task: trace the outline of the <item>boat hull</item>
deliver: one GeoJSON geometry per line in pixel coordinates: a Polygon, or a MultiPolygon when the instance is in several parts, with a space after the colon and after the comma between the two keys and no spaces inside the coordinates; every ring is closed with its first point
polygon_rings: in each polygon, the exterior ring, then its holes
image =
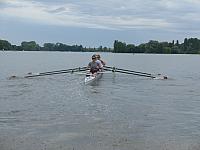
{"type": "Polygon", "coordinates": [[[103,74],[102,72],[98,72],[95,74],[87,74],[85,78],[85,82],[84,80],[85,84],[91,84],[95,82],[101,78],[103,74]]]}

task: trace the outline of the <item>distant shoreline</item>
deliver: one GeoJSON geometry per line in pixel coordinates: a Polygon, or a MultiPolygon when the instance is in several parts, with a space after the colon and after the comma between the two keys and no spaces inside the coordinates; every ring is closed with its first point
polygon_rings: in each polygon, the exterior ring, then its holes
{"type": "Polygon", "coordinates": [[[30,42],[23,41],[20,46],[14,45],[13,45],[9,42],[5,40],[0,40],[0,50],[3,51],[45,51],[52,52],[50,51],[67,52],[101,52],[122,53],[130,53],[135,54],[139,53],[152,54],[200,54],[200,40],[196,38],[188,38],[190,39],[185,38],[183,43],[179,43],[178,39],[175,43],[174,39],[172,42],[160,42],[153,40],[151,40],[147,43],[143,43],[137,46],[133,44],[127,44],[123,42],[116,40],[114,42],[114,46],[113,48],[109,48],[101,46],[92,48],[90,47],[84,47],[81,45],[68,45],[61,43],[44,43],[42,47],[34,41],[28,41],[30,42]]]}
{"type": "Polygon", "coordinates": [[[200,55],[199,53],[195,54],[195,53],[190,54],[188,53],[184,53],[172,54],[156,53],[117,53],[109,52],[95,51],[96,52],[88,51],[83,51],[85,52],[79,51],[55,51],[57,50],[53,51],[40,51],[42,50],[38,51],[36,51],[32,50],[34,51],[31,51],[27,50],[29,51],[23,50],[25,51],[13,50],[8,50],[4,51],[0,50],[0,52],[51,52],[49,53],[53,52],[51,53],[55,52],[68,53],[106,53],[121,54],[125,54],[134,55],[132,56],[137,55],[200,55]]]}

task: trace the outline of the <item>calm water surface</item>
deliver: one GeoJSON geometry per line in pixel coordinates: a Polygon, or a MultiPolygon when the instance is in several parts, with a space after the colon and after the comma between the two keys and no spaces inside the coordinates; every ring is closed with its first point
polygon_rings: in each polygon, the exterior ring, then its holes
{"type": "Polygon", "coordinates": [[[170,80],[156,80],[129,75],[119,74],[104,74],[102,78],[94,85],[83,85],[84,75],[70,74],[66,74],[40,77],[29,79],[20,78],[9,80],[8,77],[14,75],[21,77],[30,71],[34,73],[78,67],[87,65],[93,53],[31,52],[0,52],[0,150],[97,150],[195,150],[200,149],[200,78],[200,72],[199,68],[200,60],[200,55],[168,55],[122,54],[102,53],[102,58],[106,61],[108,66],[112,66],[146,72],[153,73],[161,73],[169,76],[170,80]]]}

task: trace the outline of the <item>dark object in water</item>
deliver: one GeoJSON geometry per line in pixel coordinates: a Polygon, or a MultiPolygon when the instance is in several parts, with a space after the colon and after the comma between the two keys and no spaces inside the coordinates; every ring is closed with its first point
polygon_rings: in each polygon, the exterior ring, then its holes
{"type": "Polygon", "coordinates": [[[12,76],[11,76],[8,78],[9,80],[17,78],[18,77],[14,75],[12,76]]]}
{"type": "Polygon", "coordinates": [[[167,76],[163,76],[163,79],[168,79],[168,77],[167,76]]]}

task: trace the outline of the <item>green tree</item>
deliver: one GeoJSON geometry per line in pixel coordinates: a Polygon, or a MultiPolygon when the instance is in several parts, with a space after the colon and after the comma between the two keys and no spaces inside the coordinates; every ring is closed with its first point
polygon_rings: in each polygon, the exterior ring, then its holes
{"type": "Polygon", "coordinates": [[[146,51],[146,44],[140,44],[140,45],[136,47],[135,52],[136,53],[145,53],[146,51]]]}
{"type": "Polygon", "coordinates": [[[162,48],[161,44],[157,41],[150,40],[146,45],[145,43],[146,51],[144,52],[149,53],[161,53],[162,49],[162,48]]]}
{"type": "Polygon", "coordinates": [[[40,50],[40,46],[34,41],[27,42],[25,41],[21,43],[22,50],[31,51],[36,51],[40,50]]]}
{"type": "Polygon", "coordinates": [[[21,51],[22,50],[21,46],[13,45],[12,46],[12,50],[21,51]]]}
{"type": "Polygon", "coordinates": [[[44,43],[44,44],[42,49],[46,51],[51,51],[55,50],[55,44],[53,43],[44,43]]]}
{"type": "Polygon", "coordinates": [[[135,53],[135,45],[133,44],[128,44],[126,47],[127,52],[130,53],[135,53]]]}
{"type": "Polygon", "coordinates": [[[178,46],[179,46],[179,41],[177,40],[175,45],[178,46]]]}
{"type": "Polygon", "coordinates": [[[126,43],[125,43],[115,40],[114,45],[114,52],[117,53],[122,53],[126,52],[126,43]]]}
{"type": "Polygon", "coordinates": [[[108,52],[108,48],[106,47],[104,47],[103,50],[103,52],[108,52]]]}
{"type": "Polygon", "coordinates": [[[171,48],[169,47],[163,47],[163,53],[166,54],[171,54],[171,48]]]}
{"type": "Polygon", "coordinates": [[[100,45],[98,48],[98,51],[102,51],[103,49],[102,45],[101,47],[100,45]]]}
{"type": "Polygon", "coordinates": [[[179,54],[180,52],[180,50],[178,46],[173,46],[171,50],[171,53],[174,54],[179,54]]]}
{"type": "Polygon", "coordinates": [[[8,41],[4,40],[0,40],[0,50],[11,50],[12,48],[12,46],[8,41]]]}

